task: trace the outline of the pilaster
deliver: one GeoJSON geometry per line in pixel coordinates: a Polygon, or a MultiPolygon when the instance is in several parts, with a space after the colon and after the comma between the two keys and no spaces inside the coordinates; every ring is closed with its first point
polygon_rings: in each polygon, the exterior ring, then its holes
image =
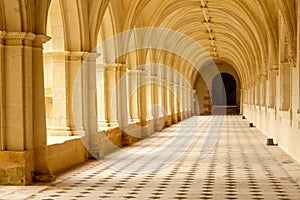
{"type": "Polygon", "coordinates": [[[43,58],[42,46],[49,38],[43,35],[37,35],[32,33],[18,32],[1,32],[0,43],[0,70],[1,74],[0,78],[1,106],[1,134],[0,168],[2,172],[0,175],[0,184],[26,185],[31,183],[35,180],[51,181],[53,178],[47,166],[47,150],[46,131],[44,93],[43,58]]]}

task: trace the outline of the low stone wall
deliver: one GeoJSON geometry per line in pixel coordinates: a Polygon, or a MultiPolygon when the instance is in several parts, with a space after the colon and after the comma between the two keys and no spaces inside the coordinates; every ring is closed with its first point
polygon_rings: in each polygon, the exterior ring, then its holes
{"type": "Polygon", "coordinates": [[[62,171],[77,165],[87,160],[87,152],[80,138],[75,138],[77,139],[71,139],[66,141],[62,143],[53,144],[48,146],[48,166],[51,172],[51,173],[55,174],[62,171]]]}

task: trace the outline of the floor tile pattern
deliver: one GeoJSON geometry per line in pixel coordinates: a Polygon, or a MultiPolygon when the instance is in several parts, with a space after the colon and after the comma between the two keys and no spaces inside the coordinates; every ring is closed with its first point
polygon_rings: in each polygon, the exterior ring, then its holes
{"type": "Polygon", "coordinates": [[[132,146],[118,151],[108,156],[102,161],[90,161],[67,172],[58,176],[56,181],[50,184],[36,184],[32,186],[21,187],[13,186],[0,186],[0,199],[32,199],[55,200],[59,199],[68,200],[87,199],[91,200],[102,199],[244,199],[282,199],[300,199],[300,188],[297,182],[300,177],[300,165],[287,155],[278,146],[265,146],[266,139],[257,129],[248,127],[248,123],[239,116],[207,116],[203,117],[194,117],[164,130],[132,146]]]}

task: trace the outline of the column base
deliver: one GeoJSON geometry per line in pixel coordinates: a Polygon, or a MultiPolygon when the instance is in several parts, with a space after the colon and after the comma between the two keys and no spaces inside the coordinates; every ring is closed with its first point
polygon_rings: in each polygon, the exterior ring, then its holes
{"type": "Polygon", "coordinates": [[[165,117],[165,127],[170,127],[172,124],[172,115],[169,115],[165,117]]]}
{"type": "Polygon", "coordinates": [[[34,173],[34,155],[33,151],[19,151],[21,152],[13,151],[1,151],[0,154],[0,184],[3,185],[29,185],[33,183],[34,173]]]}
{"type": "Polygon", "coordinates": [[[109,123],[109,127],[119,127],[119,125],[118,121],[110,121],[109,123]]]}
{"type": "Polygon", "coordinates": [[[178,115],[177,116],[178,122],[182,121],[182,113],[180,112],[176,114],[178,115]]]}
{"type": "Polygon", "coordinates": [[[93,160],[96,159],[97,160],[104,159],[104,153],[101,151],[94,151],[90,150],[89,153],[90,153],[89,156],[89,160],[93,160]]]}
{"type": "Polygon", "coordinates": [[[178,117],[177,112],[176,114],[172,114],[172,124],[177,124],[178,122],[178,117]]]}
{"type": "Polygon", "coordinates": [[[134,117],[132,120],[133,123],[139,123],[140,121],[139,117],[134,117]]]}
{"type": "Polygon", "coordinates": [[[163,130],[164,126],[164,117],[158,117],[160,118],[156,118],[154,122],[155,123],[154,126],[155,131],[159,131],[163,130]]]}
{"type": "Polygon", "coordinates": [[[188,118],[188,116],[187,111],[183,111],[182,113],[183,119],[182,117],[183,120],[188,118]]]}

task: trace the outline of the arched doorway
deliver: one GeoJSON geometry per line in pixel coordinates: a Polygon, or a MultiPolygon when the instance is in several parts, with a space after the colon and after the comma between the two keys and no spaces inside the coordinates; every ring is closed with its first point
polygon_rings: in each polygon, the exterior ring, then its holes
{"type": "Polygon", "coordinates": [[[221,73],[214,78],[212,86],[212,98],[213,114],[225,113],[230,114],[238,114],[237,107],[237,84],[235,79],[231,74],[227,73],[221,73]],[[223,108],[223,112],[222,112],[218,110],[222,110],[223,108]]]}

